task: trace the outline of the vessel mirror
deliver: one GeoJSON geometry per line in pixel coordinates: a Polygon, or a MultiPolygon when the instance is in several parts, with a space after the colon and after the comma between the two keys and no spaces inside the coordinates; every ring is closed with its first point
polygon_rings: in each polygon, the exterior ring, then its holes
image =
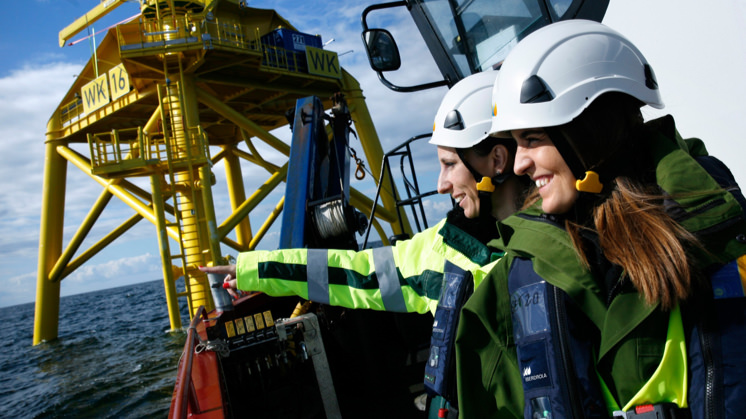
{"type": "Polygon", "coordinates": [[[370,29],[364,31],[362,35],[369,61],[372,69],[379,72],[388,71],[393,71],[399,69],[401,64],[401,60],[397,45],[392,36],[386,29],[370,29]]]}

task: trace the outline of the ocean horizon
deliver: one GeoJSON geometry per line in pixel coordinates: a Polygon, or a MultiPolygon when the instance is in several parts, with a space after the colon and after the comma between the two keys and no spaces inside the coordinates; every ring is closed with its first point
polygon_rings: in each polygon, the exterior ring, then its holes
{"type": "MultiPolygon", "coordinates": [[[[158,279],[131,285],[61,297],[60,304],[58,339],[33,346],[34,302],[0,308],[0,318],[6,326],[2,333],[7,349],[0,354],[0,417],[49,418],[138,418],[167,416],[174,387],[178,362],[186,336],[184,331],[170,331],[163,281],[158,279]]],[[[183,327],[188,327],[189,319],[185,300],[180,305],[183,327]]]]}

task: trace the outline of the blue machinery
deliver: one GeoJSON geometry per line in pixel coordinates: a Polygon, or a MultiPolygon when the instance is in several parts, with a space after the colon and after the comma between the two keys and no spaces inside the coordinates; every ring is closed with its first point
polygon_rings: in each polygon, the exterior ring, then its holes
{"type": "Polygon", "coordinates": [[[323,247],[345,248],[357,250],[354,232],[362,233],[367,226],[367,218],[349,205],[349,181],[350,163],[347,151],[351,120],[345,99],[340,93],[333,97],[332,116],[326,116],[320,98],[310,97],[299,99],[292,116],[293,136],[291,145],[280,244],[280,248],[323,247]],[[331,142],[324,123],[326,118],[330,121],[331,142]]]}

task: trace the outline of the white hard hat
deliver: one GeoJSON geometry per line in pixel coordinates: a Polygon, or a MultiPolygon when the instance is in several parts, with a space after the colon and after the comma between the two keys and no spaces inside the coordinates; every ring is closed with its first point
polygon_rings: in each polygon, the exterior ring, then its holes
{"type": "Polygon", "coordinates": [[[471,75],[459,81],[447,92],[443,99],[436,115],[433,127],[433,134],[429,142],[432,144],[462,149],[469,148],[479,143],[489,136],[492,115],[491,104],[493,86],[499,72],[491,70],[471,75]]]}
{"type": "Polygon", "coordinates": [[[490,132],[500,135],[511,130],[558,126],[570,122],[601,94],[612,91],[626,93],[655,108],[663,108],[663,104],[652,68],[637,48],[621,34],[598,22],[585,20],[569,20],[551,24],[532,33],[518,43],[503,62],[493,95],[493,107],[495,115],[490,132]]]}

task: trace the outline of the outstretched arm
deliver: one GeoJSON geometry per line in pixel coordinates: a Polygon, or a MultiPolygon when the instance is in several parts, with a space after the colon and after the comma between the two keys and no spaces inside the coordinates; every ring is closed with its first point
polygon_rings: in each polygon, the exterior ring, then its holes
{"type": "Polygon", "coordinates": [[[199,268],[202,272],[221,275],[225,275],[224,281],[223,288],[225,288],[232,297],[237,298],[238,294],[236,291],[237,284],[236,277],[236,265],[218,265],[211,267],[206,267],[200,266],[199,268]]]}
{"type": "Polygon", "coordinates": [[[408,312],[433,312],[441,292],[444,265],[446,260],[471,271],[477,265],[459,251],[448,246],[439,232],[446,223],[445,219],[436,225],[418,234],[409,240],[399,241],[395,245],[359,251],[332,249],[281,249],[272,251],[262,250],[238,253],[236,264],[203,268],[202,271],[225,276],[226,288],[231,295],[238,290],[263,292],[271,296],[286,296],[295,295],[302,298],[341,307],[408,312]]]}

